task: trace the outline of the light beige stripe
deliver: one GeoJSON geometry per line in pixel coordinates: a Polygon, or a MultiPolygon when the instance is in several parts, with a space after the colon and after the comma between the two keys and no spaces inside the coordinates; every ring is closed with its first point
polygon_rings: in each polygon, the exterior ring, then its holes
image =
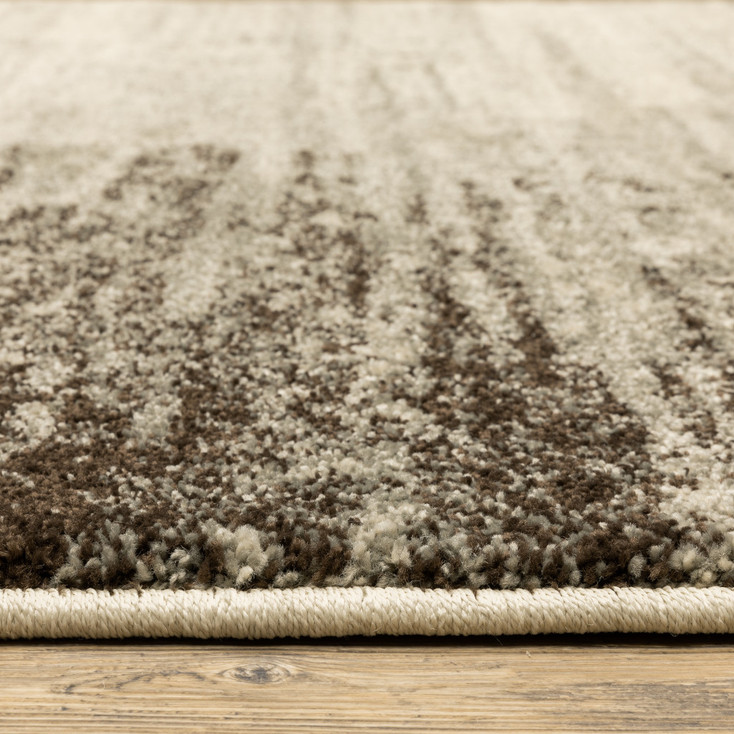
{"type": "Polygon", "coordinates": [[[346,589],[334,588],[242,591],[230,590],[183,591],[9,590],[0,590],[0,638],[67,637],[106,638],[145,637],[238,638],[316,637],[358,635],[483,635],[616,632],[703,633],[734,633],[734,589],[685,587],[654,589],[641,588],[508,590],[432,590],[358,587],[346,589]]]}

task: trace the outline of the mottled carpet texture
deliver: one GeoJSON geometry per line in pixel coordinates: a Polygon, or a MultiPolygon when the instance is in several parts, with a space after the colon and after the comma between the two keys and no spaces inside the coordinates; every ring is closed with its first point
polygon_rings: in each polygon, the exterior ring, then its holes
{"type": "Polygon", "coordinates": [[[5,588],[181,589],[381,586],[439,588],[734,586],[734,47],[734,11],[728,3],[579,4],[166,3],[0,4],[0,583],[5,588]]]}

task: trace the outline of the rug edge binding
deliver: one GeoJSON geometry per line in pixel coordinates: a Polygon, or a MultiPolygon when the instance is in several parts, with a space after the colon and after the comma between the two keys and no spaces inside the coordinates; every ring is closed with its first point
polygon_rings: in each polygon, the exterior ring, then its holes
{"type": "Polygon", "coordinates": [[[0,590],[0,639],[65,638],[109,639],[139,637],[161,638],[174,637],[208,639],[256,639],[393,635],[508,635],[623,632],[689,634],[700,633],[734,633],[734,589],[719,587],[668,587],[656,589],[616,587],[594,589],[572,588],[525,590],[452,590],[360,587],[346,588],[306,588],[239,591],[230,589],[190,590],[0,590]]]}

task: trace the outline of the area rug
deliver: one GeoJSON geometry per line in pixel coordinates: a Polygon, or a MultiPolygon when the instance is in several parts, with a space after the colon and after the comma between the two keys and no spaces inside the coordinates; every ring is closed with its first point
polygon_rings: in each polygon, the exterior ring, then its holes
{"type": "Polygon", "coordinates": [[[124,636],[258,637],[399,634],[492,634],[601,631],[734,632],[734,9],[729,3],[406,3],[29,2],[0,4],[0,635],[5,637],[124,636]]]}

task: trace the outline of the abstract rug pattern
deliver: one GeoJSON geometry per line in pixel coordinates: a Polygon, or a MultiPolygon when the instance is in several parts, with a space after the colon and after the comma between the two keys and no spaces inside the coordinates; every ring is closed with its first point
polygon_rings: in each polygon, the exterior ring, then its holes
{"type": "Polygon", "coordinates": [[[627,4],[114,3],[0,4],[0,371],[0,589],[11,590],[181,591],[385,588],[451,590],[734,588],[734,129],[734,12],[730,3],[627,4]]]}

